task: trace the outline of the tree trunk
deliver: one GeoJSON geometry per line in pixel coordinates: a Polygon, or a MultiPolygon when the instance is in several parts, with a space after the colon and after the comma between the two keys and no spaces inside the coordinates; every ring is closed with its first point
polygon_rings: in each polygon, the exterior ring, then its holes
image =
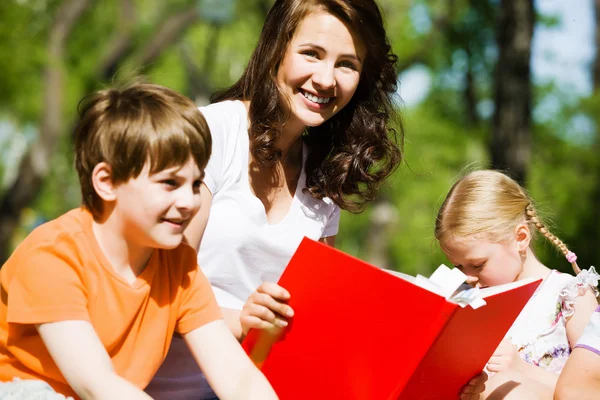
{"type": "Polygon", "coordinates": [[[496,67],[495,86],[495,110],[490,148],[492,167],[509,172],[517,181],[524,184],[527,177],[527,171],[531,156],[531,93],[530,74],[531,43],[533,32],[534,18],[534,11],[533,0],[501,0],[497,32],[497,41],[499,52],[499,59],[496,67]]]}
{"type": "Polygon", "coordinates": [[[199,20],[200,14],[198,7],[195,4],[172,15],[159,26],[154,36],[149,41],[142,51],[135,60],[134,65],[143,71],[146,68],[153,62],[171,45],[183,36],[189,27],[199,20]]]}
{"type": "Polygon", "coordinates": [[[133,33],[137,17],[135,5],[133,0],[120,0],[120,12],[118,28],[115,36],[111,39],[111,43],[108,47],[108,50],[102,60],[98,63],[96,71],[96,76],[100,82],[94,82],[91,84],[98,84],[102,81],[108,80],[116,74],[122,60],[126,58],[131,52],[133,48],[133,33]]]}
{"type": "Polygon", "coordinates": [[[211,31],[204,53],[204,63],[202,67],[198,67],[194,61],[194,57],[186,46],[181,47],[183,65],[186,72],[189,93],[185,93],[200,106],[204,106],[210,103],[210,96],[214,90],[210,77],[213,72],[219,46],[219,40],[221,36],[221,26],[218,24],[212,24],[211,31]]]}
{"type": "Polygon", "coordinates": [[[47,47],[47,60],[44,73],[44,87],[43,99],[44,109],[41,121],[38,137],[21,161],[17,178],[7,190],[5,195],[0,201],[0,266],[7,260],[12,235],[18,224],[22,209],[32,201],[38,193],[50,167],[50,162],[59,138],[62,132],[63,102],[64,58],[65,46],[72,29],[81,16],[91,4],[92,0],[67,0],[62,3],[58,9],[50,29],[47,47]]]}
{"type": "Polygon", "coordinates": [[[466,50],[468,63],[466,72],[465,73],[465,85],[463,93],[463,98],[467,122],[471,126],[475,126],[479,124],[480,120],[477,111],[477,106],[478,100],[477,96],[473,71],[473,62],[471,53],[468,49],[466,50]]]}
{"type": "Polygon", "coordinates": [[[397,227],[399,216],[396,208],[385,193],[380,193],[376,200],[370,205],[371,213],[368,226],[368,233],[365,245],[366,253],[365,257],[366,261],[381,268],[390,269],[394,269],[390,257],[389,244],[393,229],[397,227]]]}
{"type": "Polygon", "coordinates": [[[595,93],[600,87],[600,54],[597,53],[600,49],[600,0],[595,0],[594,3],[595,29],[595,44],[597,50],[593,66],[593,83],[595,93]]]}

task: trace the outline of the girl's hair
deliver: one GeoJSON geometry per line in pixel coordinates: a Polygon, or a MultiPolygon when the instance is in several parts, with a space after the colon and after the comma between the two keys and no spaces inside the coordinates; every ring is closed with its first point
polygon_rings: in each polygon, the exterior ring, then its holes
{"type": "MultiPolygon", "coordinates": [[[[460,179],[454,184],[440,208],[436,219],[435,232],[436,239],[441,243],[451,237],[464,237],[472,235],[482,235],[487,239],[499,242],[511,238],[517,225],[524,222],[528,224],[533,236],[537,230],[566,256],[569,252],[567,246],[558,238],[552,234],[538,216],[534,207],[532,200],[523,188],[515,181],[501,172],[489,170],[482,170],[473,172],[460,179]]],[[[580,270],[575,260],[571,265],[577,274],[580,270]]]]}
{"type": "Polygon", "coordinates": [[[340,208],[355,212],[361,211],[369,200],[373,200],[380,185],[395,169],[402,160],[403,134],[402,122],[396,113],[393,101],[397,88],[396,56],[392,51],[384,27],[381,13],[374,0],[277,0],[267,15],[258,43],[241,78],[230,88],[216,94],[210,100],[214,102],[228,100],[249,100],[250,146],[254,159],[263,166],[272,166],[283,156],[275,144],[289,115],[289,100],[278,88],[276,78],[278,69],[298,26],[305,17],[318,10],[324,10],[343,21],[360,36],[367,47],[367,53],[357,90],[348,104],[334,116],[320,126],[307,128],[303,138],[308,148],[306,167],[306,187],[314,198],[330,197],[340,208]],[[388,126],[391,119],[396,120],[399,133],[388,126]]]}

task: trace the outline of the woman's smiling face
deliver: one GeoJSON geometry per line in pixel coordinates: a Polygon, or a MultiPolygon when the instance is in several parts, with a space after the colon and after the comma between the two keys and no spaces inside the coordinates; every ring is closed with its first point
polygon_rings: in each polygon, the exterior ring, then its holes
{"type": "Polygon", "coordinates": [[[291,107],[289,125],[302,127],[317,126],[325,122],[348,104],[357,89],[366,53],[366,48],[361,38],[339,19],[326,11],[320,10],[307,15],[300,23],[279,67],[277,74],[277,83],[281,91],[289,98],[291,107]]]}

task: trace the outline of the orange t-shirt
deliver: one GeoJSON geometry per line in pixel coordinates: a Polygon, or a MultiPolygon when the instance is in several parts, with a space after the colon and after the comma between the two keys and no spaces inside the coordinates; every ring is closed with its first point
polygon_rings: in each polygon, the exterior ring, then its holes
{"type": "Polygon", "coordinates": [[[221,313],[207,279],[197,267],[196,252],[185,243],[175,249],[154,251],[146,267],[132,285],[116,274],[100,249],[92,230],[92,215],[84,209],[76,209],[35,229],[19,246],[0,270],[1,295],[0,310],[0,381],[9,381],[14,377],[45,380],[59,393],[76,397],[49,354],[34,325],[65,320],[85,320],[91,323],[111,358],[116,373],[141,389],[145,388],[166,356],[174,332],[185,334],[207,323],[221,318],[221,313]]]}

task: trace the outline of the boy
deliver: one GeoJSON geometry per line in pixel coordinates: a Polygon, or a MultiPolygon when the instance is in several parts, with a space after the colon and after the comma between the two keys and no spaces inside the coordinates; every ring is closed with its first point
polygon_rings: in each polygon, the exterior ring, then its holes
{"type": "Polygon", "coordinates": [[[207,280],[197,267],[195,251],[183,241],[183,231],[200,206],[200,187],[204,168],[210,155],[211,139],[208,126],[192,101],[164,87],[148,84],[136,84],[124,90],[100,91],[85,102],[75,134],[75,161],[83,197],[83,206],[39,227],[26,238],[0,270],[1,295],[0,310],[0,381],[18,380],[0,385],[0,398],[2,386],[26,388],[33,380],[44,381],[60,394],[88,399],[149,399],[143,391],[166,355],[174,332],[181,333],[220,399],[273,399],[276,395],[262,374],[255,368],[225,325],[207,280]]]}
{"type": "Polygon", "coordinates": [[[555,393],[554,398],[558,400],[585,400],[598,399],[600,395],[600,305],[595,311],[569,358],[558,380],[555,393]]]}

